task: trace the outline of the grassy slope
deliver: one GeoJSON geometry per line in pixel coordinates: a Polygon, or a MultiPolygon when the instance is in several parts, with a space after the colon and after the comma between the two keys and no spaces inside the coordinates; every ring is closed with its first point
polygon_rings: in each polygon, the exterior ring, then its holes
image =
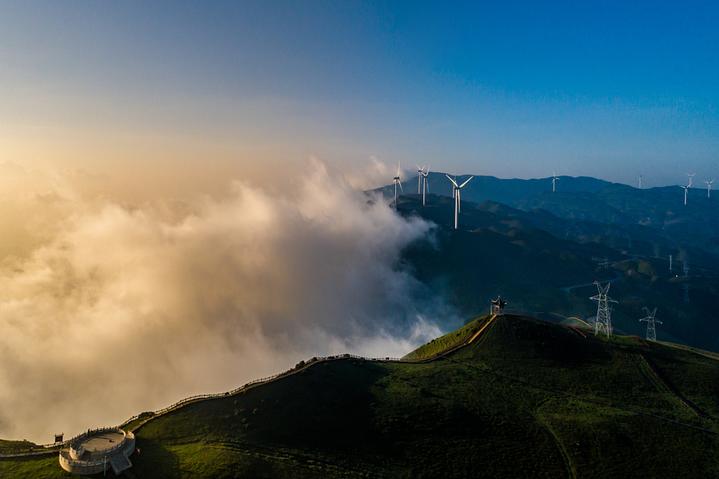
{"type": "Polygon", "coordinates": [[[32,458],[14,459],[0,459],[0,477],[5,478],[15,478],[52,479],[77,477],[65,472],[60,468],[57,455],[45,456],[32,458]]]}
{"type": "Polygon", "coordinates": [[[473,319],[460,328],[435,339],[411,352],[404,356],[404,359],[417,360],[429,359],[434,357],[443,352],[459,346],[469,340],[486,322],[490,316],[484,316],[473,319]]]}
{"type": "Polygon", "coordinates": [[[15,453],[19,453],[28,452],[40,448],[35,444],[31,442],[23,440],[4,440],[0,439],[0,454],[15,453]]]}
{"type": "Polygon", "coordinates": [[[417,242],[404,251],[404,260],[416,278],[447,300],[463,316],[469,317],[486,311],[490,299],[500,294],[509,300],[509,309],[539,315],[551,312],[565,316],[589,317],[595,314],[597,305],[588,299],[597,291],[590,283],[595,280],[619,279],[611,287],[611,296],[620,301],[613,312],[613,325],[618,333],[644,335],[645,325],[637,320],[644,316],[643,307],[658,307],[658,319],[666,320],[657,332],[661,340],[679,342],[704,349],[719,351],[719,341],[711,315],[719,292],[719,279],[716,259],[704,258],[697,252],[688,252],[693,267],[690,279],[676,278],[668,270],[667,253],[674,252],[676,273],[681,269],[678,252],[656,243],[648,230],[646,241],[634,240],[628,249],[625,234],[619,236],[620,244],[602,233],[604,225],[583,226],[540,212],[526,213],[498,204],[463,204],[460,232],[447,228],[452,213],[451,198],[432,198],[433,202],[423,209],[413,197],[403,197],[398,209],[407,216],[418,215],[439,225],[433,240],[417,242]],[[608,258],[614,266],[607,270],[598,269],[596,258],[608,258]],[[632,258],[635,253],[647,255],[660,254],[660,258],[632,258]],[[689,302],[684,302],[684,283],[690,286],[689,302]],[[561,288],[579,284],[589,285],[568,291],[561,288]],[[574,229],[587,230],[575,236],[574,229]]]}
{"type": "MultiPolygon", "coordinates": [[[[8,460],[6,459],[0,459],[0,478],[10,477],[27,478],[48,479],[72,476],[59,469],[57,454],[47,456],[8,460]]],[[[43,449],[31,442],[27,441],[14,441],[0,440],[0,454],[4,454],[23,453],[43,449]]]]}
{"type": "MultiPolygon", "coordinates": [[[[141,455],[133,457],[135,477],[544,477],[716,477],[719,473],[719,444],[716,420],[719,416],[719,362],[705,356],[659,344],[647,344],[635,338],[618,338],[610,342],[581,335],[556,325],[511,316],[500,318],[473,344],[437,361],[420,364],[381,363],[350,359],[316,364],[303,372],[237,396],[197,403],[152,421],[137,432],[141,455]]],[[[24,461],[21,467],[34,467],[38,473],[28,477],[63,477],[54,458],[24,461]]],[[[17,461],[0,461],[0,477],[17,477],[17,461]]]]}

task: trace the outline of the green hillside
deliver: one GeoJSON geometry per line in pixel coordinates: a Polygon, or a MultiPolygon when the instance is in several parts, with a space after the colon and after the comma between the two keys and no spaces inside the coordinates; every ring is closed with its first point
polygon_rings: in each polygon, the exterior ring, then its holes
{"type": "MultiPolygon", "coordinates": [[[[184,477],[251,478],[458,477],[719,477],[719,362],[708,355],[625,336],[605,341],[575,329],[517,316],[498,317],[469,345],[431,361],[398,363],[345,358],[316,363],[293,375],[233,396],[196,403],[155,419],[136,431],[141,454],[133,457],[132,478],[184,477]]],[[[22,477],[22,471],[33,471],[31,477],[64,477],[55,461],[47,458],[34,460],[0,460],[0,477],[22,477]]],[[[420,348],[413,357],[435,355],[439,347],[420,348]]],[[[465,338],[476,329],[481,318],[460,331],[465,338]]]]}
{"type": "Polygon", "coordinates": [[[410,360],[427,360],[435,358],[442,354],[453,350],[464,345],[477,334],[481,332],[483,328],[489,325],[491,318],[488,316],[483,316],[470,321],[460,328],[432,340],[428,343],[405,355],[403,359],[410,360]]]}
{"type": "Polygon", "coordinates": [[[447,225],[453,216],[452,198],[432,197],[425,208],[416,198],[410,195],[401,198],[398,208],[404,216],[419,216],[438,225],[429,239],[415,242],[403,252],[403,264],[429,291],[442,297],[463,317],[471,317],[485,312],[491,298],[501,294],[509,300],[509,309],[544,318],[577,316],[585,320],[596,313],[596,304],[588,299],[597,291],[591,282],[612,280],[611,296],[620,301],[613,310],[613,323],[619,333],[643,335],[645,326],[637,320],[644,316],[643,307],[658,307],[658,317],[666,320],[657,333],[660,339],[711,350],[719,350],[719,337],[715,334],[714,307],[719,289],[719,263],[710,254],[690,249],[682,250],[696,262],[687,276],[682,273],[678,250],[669,249],[660,236],[652,236],[652,228],[636,226],[630,249],[627,243],[627,229],[559,218],[546,212],[529,213],[491,202],[479,204],[463,201],[460,230],[455,231],[447,225]],[[669,271],[667,258],[670,252],[674,253],[674,271],[669,271]],[[607,267],[599,266],[606,257],[607,267]]]}

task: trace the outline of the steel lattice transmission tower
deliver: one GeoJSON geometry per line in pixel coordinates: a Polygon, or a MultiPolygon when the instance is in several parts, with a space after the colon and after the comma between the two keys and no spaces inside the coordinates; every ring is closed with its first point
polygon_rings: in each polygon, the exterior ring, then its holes
{"type": "Polygon", "coordinates": [[[646,340],[651,341],[656,341],[656,323],[663,324],[663,321],[656,320],[655,316],[658,308],[654,308],[651,312],[647,307],[643,307],[646,317],[640,319],[639,322],[647,322],[646,340]]]}
{"type": "Polygon", "coordinates": [[[605,286],[596,281],[593,284],[597,287],[598,291],[597,295],[591,297],[590,299],[598,303],[597,313],[595,321],[595,335],[598,335],[603,332],[608,337],[610,337],[612,333],[611,314],[611,309],[608,303],[617,303],[619,302],[608,297],[608,292],[612,283],[608,282],[605,286]]]}

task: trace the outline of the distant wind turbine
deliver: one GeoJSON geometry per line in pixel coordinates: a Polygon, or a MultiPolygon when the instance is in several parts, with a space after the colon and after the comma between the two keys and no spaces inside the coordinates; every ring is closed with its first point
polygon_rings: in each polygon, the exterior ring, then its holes
{"type": "Polygon", "coordinates": [[[425,168],[421,166],[417,165],[417,169],[418,177],[417,175],[418,180],[417,195],[421,194],[421,189],[422,175],[425,168]]]}
{"type": "Polygon", "coordinates": [[[422,180],[422,206],[426,206],[426,193],[427,193],[429,189],[428,180],[429,171],[429,167],[428,166],[424,168],[423,169],[420,173],[422,180]]]}
{"type": "Polygon", "coordinates": [[[641,175],[638,175],[638,188],[641,189],[643,188],[643,175],[639,174],[641,175]]]}
{"type": "Polygon", "coordinates": [[[688,187],[691,188],[693,184],[693,179],[696,174],[697,173],[687,173],[688,179],[688,187]]]}
{"type": "Polygon", "coordinates": [[[710,198],[711,190],[714,180],[713,178],[711,179],[704,180],[707,186],[707,198],[710,198]]]}
{"type": "Polygon", "coordinates": [[[690,187],[689,185],[685,186],[681,186],[680,184],[680,187],[684,189],[684,204],[686,207],[687,203],[687,197],[688,191],[690,187]]]}
{"type": "Polygon", "coordinates": [[[445,175],[449,180],[452,184],[453,189],[454,203],[454,230],[458,229],[458,216],[460,211],[461,205],[461,189],[467,185],[473,178],[473,176],[471,176],[460,185],[456,181],[456,179],[454,179],[448,175],[445,175]]]}
{"type": "Polygon", "coordinates": [[[397,187],[399,186],[400,190],[403,192],[400,175],[400,164],[398,161],[398,167],[396,175],[393,179],[394,187],[394,200],[395,208],[397,207],[398,195],[397,187]]]}
{"type": "Polygon", "coordinates": [[[556,192],[556,182],[561,178],[557,177],[556,172],[555,171],[552,176],[552,191],[553,193],[556,192]]]}

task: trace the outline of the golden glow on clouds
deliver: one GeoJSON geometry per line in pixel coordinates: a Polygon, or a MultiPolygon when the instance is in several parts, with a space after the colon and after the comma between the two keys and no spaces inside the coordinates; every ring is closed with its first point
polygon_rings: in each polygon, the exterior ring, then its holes
{"type": "Polygon", "coordinates": [[[45,441],[57,430],[70,434],[89,427],[117,423],[136,412],[157,408],[194,393],[227,390],[248,380],[289,367],[297,360],[315,355],[350,351],[372,355],[399,355],[439,332],[434,319],[450,316],[444,305],[426,292],[410,275],[394,268],[401,248],[427,233],[431,226],[419,220],[402,220],[383,201],[368,203],[366,197],[315,159],[297,182],[297,189],[279,194],[241,182],[229,182],[224,195],[189,195],[181,200],[156,194],[152,201],[133,201],[128,190],[114,198],[105,193],[106,177],[79,173],[50,173],[5,162],[0,165],[0,225],[5,233],[0,249],[0,437],[45,441]]]}

